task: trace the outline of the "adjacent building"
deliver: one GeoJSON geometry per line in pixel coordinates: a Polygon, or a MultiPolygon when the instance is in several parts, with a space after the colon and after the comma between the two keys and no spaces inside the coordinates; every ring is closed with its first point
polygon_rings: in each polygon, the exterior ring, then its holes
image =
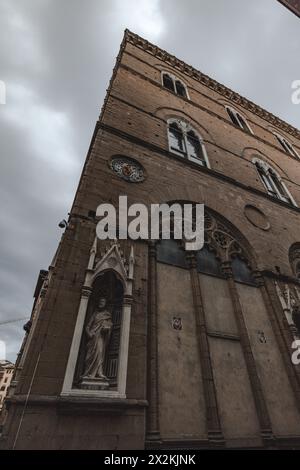
{"type": "Polygon", "coordinates": [[[10,449],[130,449],[257,448],[300,448],[300,372],[295,347],[300,332],[300,134],[299,130],[148,41],[126,30],[101,113],[96,125],[66,228],[49,270],[41,276],[31,319],[18,363],[13,392],[7,401],[8,414],[0,447],[10,449]],[[100,241],[96,236],[97,206],[107,202],[118,208],[120,196],[127,196],[128,204],[143,203],[150,210],[150,204],[205,204],[205,245],[201,250],[187,251],[182,243],[174,239],[126,240],[118,226],[115,240],[100,241]]]}
{"type": "Polygon", "coordinates": [[[7,395],[10,384],[13,376],[14,368],[14,363],[13,365],[10,361],[2,360],[0,362],[0,414],[3,407],[4,401],[7,395]]]}
{"type": "Polygon", "coordinates": [[[279,0],[280,2],[281,3],[289,9],[298,16],[300,17],[300,0],[279,0]]]}

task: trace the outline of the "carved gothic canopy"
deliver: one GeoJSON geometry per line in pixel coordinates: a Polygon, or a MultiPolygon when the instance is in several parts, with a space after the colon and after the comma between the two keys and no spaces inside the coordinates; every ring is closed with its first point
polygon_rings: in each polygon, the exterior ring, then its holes
{"type": "Polygon", "coordinates": [[[226,277],[225,270],[225,266],[233,271],[234,278],[238,281],[253,285],[255,284],[252,274],[252,270],[255,265],[248,243],[240,232],[235,227],[222,217],[205,207],[204,229],[205,227],[205,246],[200,250],[193,254],[184,250],[182,242],[177,240],[161,240],[157,246],[157,261],[188,269],[187,257],[195,256],[196,263],[198,272],[209,274],[219,277],[226,277]],[[222,269],[222,262],[224,264],[222,269]]]}

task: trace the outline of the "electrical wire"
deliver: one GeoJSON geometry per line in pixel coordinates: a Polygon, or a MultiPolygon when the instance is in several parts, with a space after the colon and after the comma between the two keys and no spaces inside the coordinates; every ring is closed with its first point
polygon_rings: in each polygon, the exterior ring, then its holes
{"type": "Polygon", "coordinates": [[[1,322],[0,321],[0,326],[2,325],[16,322],[29,319],[29,317],[23,317],[21,318],[16,319],[12,320],[9,320],[1,322]]]}

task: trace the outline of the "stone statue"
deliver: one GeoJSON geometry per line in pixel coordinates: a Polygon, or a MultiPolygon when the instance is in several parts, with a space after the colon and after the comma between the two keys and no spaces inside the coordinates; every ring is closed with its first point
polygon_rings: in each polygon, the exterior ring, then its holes
{"type": "Polygon", "coordinates": [[[105,309],[107,302],[105,298],[100,298],[97,308],[91,317],[86,327],[85,332],[87,337],[86,350],[86,354],[84,364],[84,368],[83,379],[98,379],[107,380],[107,378],[104,374],[104,364],[107,350],[113,325],[112,320],[111,313],[105,309]]]}

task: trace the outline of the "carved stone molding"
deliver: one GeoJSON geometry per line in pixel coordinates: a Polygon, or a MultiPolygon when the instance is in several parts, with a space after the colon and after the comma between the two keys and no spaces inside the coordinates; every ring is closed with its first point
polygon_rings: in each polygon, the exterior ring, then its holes
{"type": "Polygon", "coordinates": [[[215,252],[216,256],[223,262],[230,261],[233,256],[238,256],[250,263],[251,256],[245,247],[245,241],[241,239],[241,236],[226,224],[213,215],[210,211],[206,210],[205,213],[205,241],[208,247],[215,252]]]}
{"type": "Polygon", "coordinates": [[[282,307],[283,313],[285,317],[292,336],[295,340],[299,338],[300,332],[295,322],[295,315],[293,315],[295,311],[295,307],[297,309],[300,303],[300,290],[296,286],[292,286],[275,281],[275,286],[278,297],[282,307]]]}
{"type": "Polygon", "coordinates": [[[83,298],[84,297],[89,298],[90,294],[91,294],[92,290],[90,287],[84,286],[83,286],[81,294],[83,298]]]}

